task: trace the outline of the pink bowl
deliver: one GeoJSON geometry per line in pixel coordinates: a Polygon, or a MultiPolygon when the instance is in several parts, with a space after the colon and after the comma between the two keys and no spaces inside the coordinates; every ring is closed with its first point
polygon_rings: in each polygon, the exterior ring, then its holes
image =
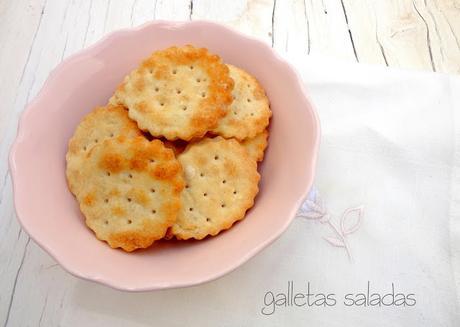
{"type": "Polygon", "coordinates": [[[111,34],[96,44],[66,59],[51,74],[36,99],[29,104],[21,117],[17,137],[10,152],[10,168],[13,181],[15,207],[19,221],[26,232],[71,274],[89,280],[96,281],[121,290],[142,291],[194,285],[215,279],[235,269],[276,239],[289,225],[312,183],[319,140],[319,122],[300,80],[294,69],[265,44],[220,25],[208,22],[173,23],[156,21],[133,29],[121,30],[111,34]],[[81,118],[97,105],[104,105],[117,85],[128,72],[153,51],[173,45],[192,44],[205,47],[218,54],[227,62],[242,67],[257,77],[267,92],[273,113],[270,129],[270,142],[261,170],[262,179],[255,206],[249,211],[246,218],[231,229],[215,237],[198,242],[159,242],[149,249],[128,254],[120,250],[114,250],[95,238],[93,234],[86,226],[74,198],[67,188],[65,177],[65,157],[68,141],[81,118]]]}

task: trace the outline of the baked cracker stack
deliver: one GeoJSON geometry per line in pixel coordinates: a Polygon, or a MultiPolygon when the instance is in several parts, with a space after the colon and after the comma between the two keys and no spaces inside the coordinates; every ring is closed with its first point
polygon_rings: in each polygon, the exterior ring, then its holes
{"type": "Polygon", "coordinates": [[[175,238],[179,240],[193,239],[200,240],[208,236],[214,236],[245,217],[246,212],[254,205],[260,178],[256,163],[262,161],[268,142],[268,127],[271,114],[268,98],[258,81],[243,69],[223,63],[220,57],[204,49],[188,45],[181,47],[172,47],[155,52],[124,78],[105,107],[96,108],[81,121],[69,143],[66,174],[70,191],[75,195],[87,225],[99,239],[107,242],[112,247],[130,251],[151,246],[157,240],[175,238]]]}

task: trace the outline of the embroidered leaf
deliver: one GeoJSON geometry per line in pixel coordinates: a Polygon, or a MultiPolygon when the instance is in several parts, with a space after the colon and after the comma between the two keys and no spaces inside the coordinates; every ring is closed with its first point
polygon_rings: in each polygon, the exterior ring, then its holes
{"type": "Polygon", "coordinates": [[[298,217],[309,219],[319,219],[323,217],[323,215],[322,213],[318,213],[313,211],[308,211],[310,212],[305,212],[299,213],[295,216],[298,217]]]}
{"type": "Polygon", "coordinates": [[[345,247],[345,245],[342,240],[332,237],[324,237],[324,239],[332,245],[336,247],[345,247]]]}
{"type": "Polygon", "coordinates": [[[346,210],[343,214],[341,218],[340,224],[341,230],[343,235],[348,235],[353,233],[359,229],[364,209],[363,206],[357,206],[359,207],[350,208],[346,210]]]}

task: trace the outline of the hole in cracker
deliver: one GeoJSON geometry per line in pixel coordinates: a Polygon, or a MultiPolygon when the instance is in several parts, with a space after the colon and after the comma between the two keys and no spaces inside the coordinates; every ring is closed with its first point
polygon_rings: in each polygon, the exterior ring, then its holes
{"type": "Polygon", "coordinates": [[[250,88],[250,84],[247,84],[247,87],[250,88]]]}
{"type": "Polygon", "coordinates": [[[155,87],[155,91],[158,92],[159,90],[159,88],[157,87],[155,87]]]}
{"type": "Polygon", "coordinates": [[[87,146],[84,146],[83,149],[85,152],[87,150],[87,146]]]}
{"type": "Polygon", "coordinates": [[[233,192],[234,195],[238,193],[237,192],[235,189],[233,192]]]}
{"type": "Polygon", "coordinates": [[[106,172],[107,177],[108,176],[111,176],[111,173],[110,172],[106,172]]]}
{"type": "Polygon", "coordinates": [[[108,220],[105,220],[104,223],[106,225],[110,224],[109,223],[108,220]]]}
{"type": "Polygon", "coordinates": [[[204,193],[203,196],[206,197],[207,195],[207,193],[204,193]]]}
{"type": "Polygon", "coordinates": [[[104,199],[104,202],[107,203],[109,202],[109,199],[105,198],[107,199],[104,199]]]}
{"type": "Polygon", "coordinates": [[[175,92],[177,92],[177,94],[181,94],[182,91],[179,89],[175,92]]]}
{"type": "Polygon", "coordinates": [[[153,69],[149,69],[149,73],[152,74],[153,73],[153,69]]]}
{"type": "Polygon", "coordinates": [[[94,142],[97,143],[98,143],[98,139],[95,139],[94,142]]]}
{"type": "Polygon", "coordinates": [[[248,103],[251,102],[251,99],[248,98],[247,101],[248,103]]]}
{"type": "Polygon", "coordinates": [[[217,156],[216,154],[214,157],[214,160],[218,160],[219,158],[218,154],[217,156]]]}
{"type": "Polygon", "coordinates": [[[177,70],[175,68],[172,72],[172,74],[175,74],[173,75],[177,74],[177,70]]]}
{"type": "Polygon", "coordinates": [[[222,180],[222,183],[225,184],[226,182],[226,180],[222,180]]]}
{"type": "Polygon", "coordinates": [[[133,177],[133,175],[132,174],[128,174],[128,176],[131,180],[133,177]]]}
{"type": "Polygon", "coordinates": [[[154,214],[156,214],[156,210],[154,209],[153,208],[151,212],[154,214]]]}
{"type": "Polygon", "coordinates": [[[221,206],[223,209],[226,205],[225,204],[221,204],[221,206]]]}
{"type": "Polygon", "coordinates": [[[155,189],[153,188],[150,189],[151,193],[155,193],[155,189]]]}
{"type": "Polygon", "coordinates": [[[194,66],[192,65],[189,67],[192,71],[194,68],[194,66]]]}
{"type": "Polygon", "coordinates": [[[235,111],[232,112],[234,113],[232,114],[237,115],[237,112],[235,111]]]}
{"type": "Polygon", "coordinates": [[[154,163],[156,161],[153,159],[149,159],[150,164],[151,163],[154,163]]]}
{"type": "Polygon", "coordinates": [[[192,206],[191,208],[190,206],[189,211],[191,211],[192,213],[193,209],[192,206]]]}
{"type": "Polygon", "coordinates": [[[132,220],[130,219],[128,219],[127,222],[128,224],[132,224],[132,220]]]}
{"type": "Polygon", "coordinates": [[[110,137],[114,137],[114,133],[110,133],[110,137]]]}
{"type": "Polygon", "coordinates": [[[207,95],[206,94],[205,92],[202,92],[201,95],[203,98],[207,95]]]}
{"type": "Polygon", "coordinates": [[[200,77],[199,79],[198,77],[196,80],[197,83],[200,83],[201,81],[200,77]]]}
{"type": "Polygon", "coordinates": [[[187,110],[187,106],[184,105],[182,108],[183,111],[186,111],[187,110]]]}
{"type": "Polygon", "coordinates": [[[206,221],[209,222],[212,220],[210,218],[206,218],[206,221]]]}
{"type": "Polygon", "coordinates": [[[133,200],[131,198],[127,198],[127,201],[130,202],[133,200]]]}
{"type": "Polygon", "coordinates": [[[164,102],[160,102],[160,106],[164,106],[164,102]]]}
{"type": "Polygon", "coordinates": [[[185,188],[188,189],[189,187],[189,185],[185,185],[185,188]]]}

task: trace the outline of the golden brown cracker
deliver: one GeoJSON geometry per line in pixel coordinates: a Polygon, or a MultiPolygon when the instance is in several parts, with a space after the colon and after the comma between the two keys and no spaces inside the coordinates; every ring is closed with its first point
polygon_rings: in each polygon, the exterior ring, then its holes
{"type": "Polygon", "coordinates": [[[268,126],[271,113],[269,102],[264,90],[255,77],[254,77],[244,70],[231,65],[227,65],[230,70],[230,75],[234,82],[234,87],[232,94],[234,99],[226,116],[220,120],[218,126],[212,131],[226,138],[234,137],[240,140],[253,137],[262,132],[268,126]]]}
{"type": "Polygon", "coordinates": [[[171,47],[167,49],[155,52],[125,78],[124,82],[120,85],[111,99],[111,103],[121,103],[129,109],[129,116],[137,122],[141,130],[149,131],[154,137],[164,137],[169,140],[183,139],[187,141],[195,137],[201,137],[208,131],[216,127],[219,120],[227,114],[228,108],[232,101],[233,80],[229,77],[229,70],[217,55],[210,54],[207,49],[187,45],[183,47],[171,47]]]}
{"type": "Polygon", "coordinates": [[[248,152],[250,156],[251,157],[258,162],[262,161],[264,157],[264,152],[268,144],[268,132],[269,131],[265,130],[263,132],[259,134],[252,138],[247,138],[240,142],[245,148],[248,152]]]}
{"type": "Polygon", "coordinates": [[[243,146],[233,139],[226,140],[220,136],[212,139],[206,138],[196,143],[191,144],[177,157],[183,168],[186,186],[181,195],[182,206],[176,222],[171,229],[171,233],[178,239],[201,239],[209,235],[216,235],[221,231],[229,228],[237,221],[243,219],[247,210],[253,206],[255,197],[258,192],[258,182],[260,177],[257,171],[257,165],[255,160],[251,158],[243,146]]]}
{"type": "Polygon", "coordinates": [[[77,186],[81,177],[81,166],[82,162],[86,157],[92,147],[103,142],[104,140],[120,136],[131,138],[142,134],[135,122],[129,118],[127,110],[121,106],[115,106],[109,105],[105,107],[99,107],[86,115],[77,127],[74,134],[69,142],[68,149],[66,156],[66,175],[69,187],[72,193],[78,192],[77,186]]]}
{"type": "Polygon", "coordinates": [[[174,223],[180,208],[180,194],[184,185],[181,166],[175,158],[172,150],[166,148],[160,140],[147,141],[144,137],[140,136],[132,139],[121,137],[106,140],[100,144],[93,147],[81,167],[83,173],[79,183],[83,185],[76,194],[81,210],[85,216],[87,226],[95,232],[97,238],[107,242],[112,248],[120,248],[129,252],[139,248],[145,248],[149,246],[155,241],[164,237],[168,228],[174,223]]]}

